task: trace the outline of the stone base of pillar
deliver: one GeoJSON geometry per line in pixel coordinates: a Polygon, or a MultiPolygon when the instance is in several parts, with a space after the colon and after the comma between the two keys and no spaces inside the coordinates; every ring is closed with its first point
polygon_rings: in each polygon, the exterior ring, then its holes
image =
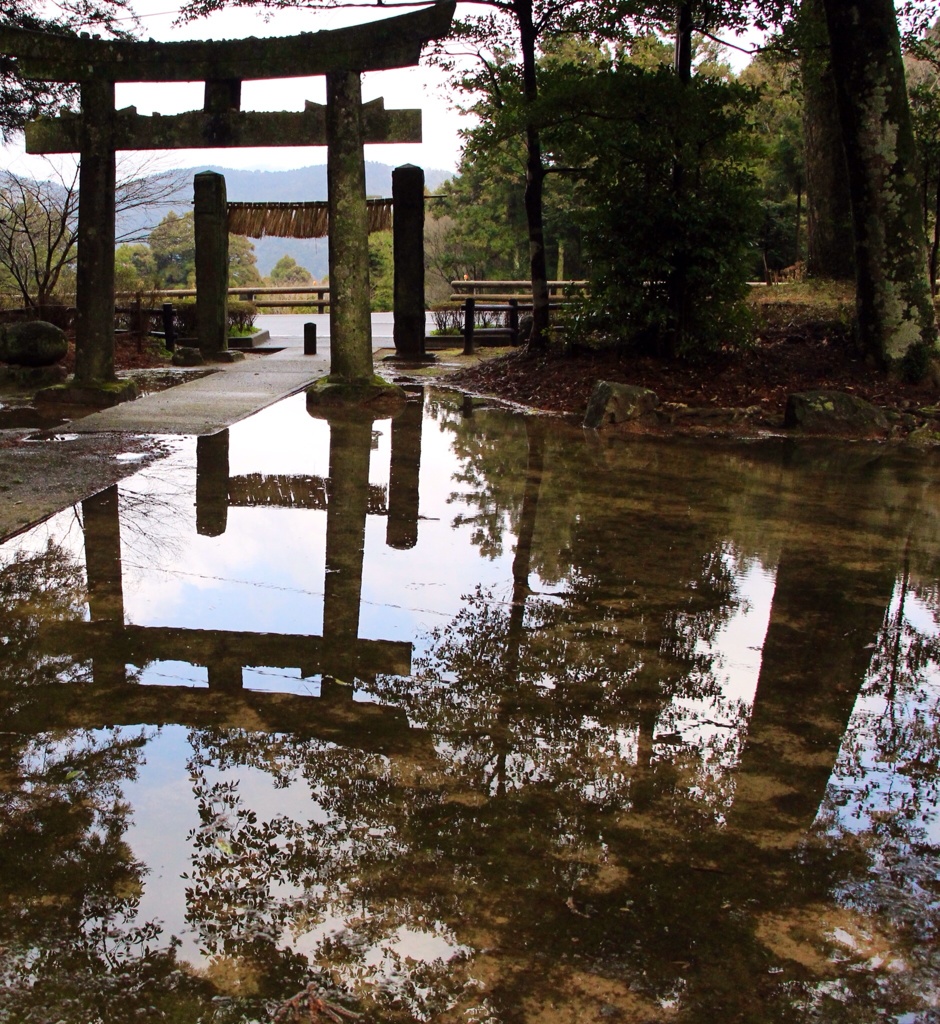
{"type": "Polygon", "coordinates": [[[404,389],[378,376],[363,380],[350,380],[333,374],[319,379],[306,390],[307,411],[312,417],[329,418],[335,415],[343,415],[346,410],[354,417],[366,413],[374,417],[393,415],[403,407],[407,400],[404,389]]]}
{"type": "Polygon", "coordinates": [[[437,356],[432,353],[424,353],[418,357],[402,355],[395,353],[383,357],[382,362],[406,368],[409,367],[422,367],[436,364],[439,360],[437,356]]]}
{"type": "Polygon", "coordinates": [[[98,409],[109,408],[137,398],[139,393],[136,384],[128,379],[98,384],[76,384],[69,382],[42,389],[35,395],[34,402],[41,404],[51,404],[88,407],[98,409]]]}

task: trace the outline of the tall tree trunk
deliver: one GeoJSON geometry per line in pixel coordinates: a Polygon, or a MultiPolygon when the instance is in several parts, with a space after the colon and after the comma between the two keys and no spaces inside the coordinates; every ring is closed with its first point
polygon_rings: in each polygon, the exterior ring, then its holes
{"type": "Polygon", "coordinates": [[[802,41],[801,73],[803,96],[804,166],[806,183],[807,276],[846,280],[854,278],[854,242],[847,167],[841,133],[835,84],[830,61],[828,31],[821,0],[803,0],[800,10],[800,22],[802,41]]]}
{"type": "Polygon", "coordinates": [[[940,175],[938,175],[935,185],[935,196],[933,229],[928,268],[931,294],[936,295],[937,291],[938,257],[940,253],[940,175]]]}
{"type": "MultiPolygon", "coordinates": [[[[534,347],[545,347],[548,341],[549,321],[549,302],[543,216],[544,171],[539,130],[529,118],[526,127],[526,173],[525,206],[529,238],[530,273],[533,296],[533,326],[529,341],[534,347]]],[[[515,6],[519,28],[520,45],[523,61],[523,88],[526,105],[533,104],[538,96],[535,53],[537,32],[534,24],[531,0],[517,0],[515,6]]]]}
{"type": "MultiPolygon", "coordinates": [[[[669,314],[669,326],[660,344],[660,355],[673,359],[680,352],[686,332],[689,314],[688,289],[688,259],[680,240],[676,238],[677,248],[672,268],[666,283],[669,314]]],[[[674,70],[679,81],[684,85],[690,84],[692,76],[692,47],[693,13],[691,2],[684,0],[676,8],[676,32],[674,56],[674,70]]],[[[676,208],[681,210],[686,181],[686,170],[681,149],[677,145],[677,154],[673,163],[671,188],[676,208]]]]}
{"type": "Polygon", "coordinates": [[[926,250],[915,169],[916,155],[896,18],[891,0],[823,0],[830,38],[832,60],[849,177],[855,240],[856,280],[856,305],[859,337],[865,351],[877,364],[888,368],[918,350],[936,351],[936,322],[926,271],[926,250]]]}

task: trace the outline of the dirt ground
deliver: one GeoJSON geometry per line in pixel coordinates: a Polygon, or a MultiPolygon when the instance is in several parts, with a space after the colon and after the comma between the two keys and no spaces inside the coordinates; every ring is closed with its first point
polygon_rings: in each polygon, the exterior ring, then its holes
{"type": "Polygon", "coordinates": [[[447,383],[478,394],[493,395],[539,409],[582,417],[595,384],[600,380],[639,385],[653,390],[673,415],[666,418],[663,429],[673,432],[747,433],[752,430],[782,430],[787,395],[808,390],[840,390],[856,395],[885,410],[892,425],[892,437],[905,438],[918,431],[940,430],[940,393],[936,380],[928,379],[916,385],[893,379],[869,366],[857,353],[845,318],[837,316],[833,307],[790,301],[765,302],[757,306],[758,327],[752,345],[746,351],[717,353],[698,363],[671,363],[606,351],[536,354],[518,351],[454,373],[447,383]]]}

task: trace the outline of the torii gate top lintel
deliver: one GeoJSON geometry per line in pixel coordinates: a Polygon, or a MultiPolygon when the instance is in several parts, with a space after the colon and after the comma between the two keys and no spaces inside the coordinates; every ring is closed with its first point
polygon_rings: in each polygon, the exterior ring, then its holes
{"type": "Polygon", "coordinates": [[[255,80],[317,76],[340,71],[376,71],[416,65],[424,45],[447,34],[455,11],[455,0],[438,0],[426,9],[360,25],[283,37],[167,42],[128,40],[108,40],[87,36],[60,36],[11,27],[0,27],[0,52],[16,58],[22,77],[42,81],[79,82],[97,78],[114,82],[149,82],[255,80]]]}

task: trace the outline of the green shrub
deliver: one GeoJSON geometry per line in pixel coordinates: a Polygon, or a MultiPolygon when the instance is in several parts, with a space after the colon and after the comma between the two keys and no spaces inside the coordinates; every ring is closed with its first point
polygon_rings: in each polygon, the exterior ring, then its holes
{"type": "Polygon", "coordinates": [[[258,311],[254,303],[229,298],[228,307],[228,320],[230,333],[247,334],[252,332],[258,311]]]}
{"type": "Polygon", "coordinates": [[[590,295],[571,317],[572,327],[583,340],[604,336],[626,350],[687,357],[742,343],[750,336],[744,302],[753,265],[754,218],[758,208],[755,180],[747,164],[746,113],[754,94],[739,84],[699,76],[684,84],[668,69],[649,71],[624,65],[592,77],[576,101],[581,105],[567,137],[559,128],[559,151],[566,163],[584,168],[579,185],[585,239],[590,241],[590,295]]]}
{"type": "MultiPolygon", "coordinates": [[[[253,303],[231,299],[228,303],[228,327],[230,333],[243,335],[251,332],[254,325],[258,310],[253,303]]],[[[176,298],[173,303],[174,309],[174,325],[178,337],[193,338],[198,332],[196,313],[196,299],[188,298],[176,298]]]]}

